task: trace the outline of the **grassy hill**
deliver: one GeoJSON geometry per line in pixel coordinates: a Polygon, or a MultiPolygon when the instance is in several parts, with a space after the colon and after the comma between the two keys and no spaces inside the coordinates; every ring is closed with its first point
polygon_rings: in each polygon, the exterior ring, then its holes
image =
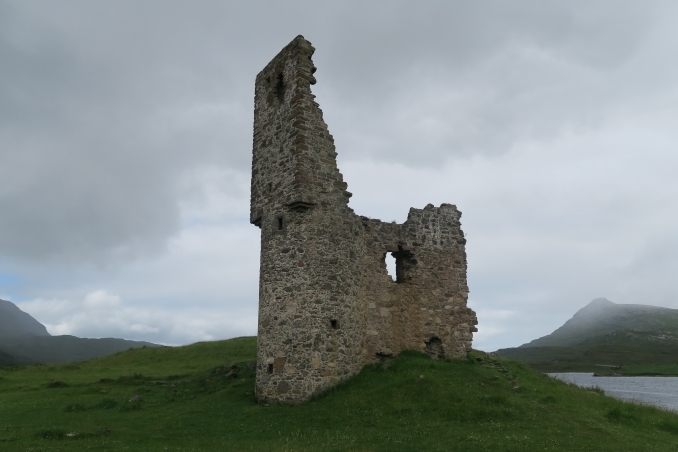
{"type": "Polygon", "coordinates": [[[674,343],[658,343],[653,341],[652,333],[641,333],[633,331],[618,331],[591,338],[579,344],[567,347],[548,346],[542,347],[522,347],[498,350],[497,354],[507,359],[519,360],[542,372],[586,372],[607,373],[611,372],[628,375],[678,375],[678,346],[674,343]],[[644,336],[651,336],[646,341],[644,336]]]}
{"type": "Polygon", "coordinates": [[[596,299],[580,310],[562,326],[550,334],[516,348],[500,349],[496,353],[505,358],[523,361],[538,370],[545,372],[561,372],[584,371],[602,373],[613,373],[632,375],[678,375],[678,310],[644,305],[619,305],[604,299],[596,299]]]}
{"type": "Polygon", "coordinates": [[[256,339],[242,338],[226,341],[194,344],[190,346],[137,349],[76,364],[26,366],[0,369],[0,448],[4,451],[52,451],[111,450],[150,451],[279,450],[444,451],[524,450],[673,451],[678,440],[678,416],[650,407],[627,404],[601,395],[599,391],[584,390],[533,371],[521,363],[491,359],[477,351],[467,360],[431,360],[428,356],[408,351],[385,365],[367,366],[359,375],[310,402],[298,406],[258,405],[253,394],[256,339]]]}
{"type": "Polygon", "coordinates": [[[657,342],[673,342],[674,345],[678,344],[678,310],[647,305],[627,304],[616,304],[604,298],[594,300],[586,306],[575,313],[573,317],[551,334],[541,337],[521,346],[521,348],[533,347],[556,346],[564,347],[578,344],[588,339],[618,331],[631,331],[641,333],[654,333],[657,342]]]}

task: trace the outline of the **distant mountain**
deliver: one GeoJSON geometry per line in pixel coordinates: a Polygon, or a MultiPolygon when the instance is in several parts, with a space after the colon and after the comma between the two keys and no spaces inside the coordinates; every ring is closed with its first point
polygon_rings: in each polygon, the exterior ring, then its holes
{"type": "Polygon", "coordinates": [[[616,304],[604,298],[594,300],[575,314],[572,318],[552,333],[516,348],[498,349],[497,354],[506,358],[521,360],[540,370],[547,371],[595,371],[605,367],[625,365],[641,365],[676,364],[678,360],[678,310],[654,306],[631,304],[616,304]]]}
{"type": "Polygon", "coordinates": [[[62,363],[80,361],[112,354],[132,348],[151,347],[159,346],[152,343],[112,338],[94,339],[89,339],[66,335],[60,336],[51,336],[43,325],[9,301],[0,300],[0,366],[37,363],[62,363]]]}
{"type": "Polygon", "coordinates": [[[15,305],[8,301],[0,300],[0,338],[9,337],[42,336],[50,336],[45,327],[28,314],[22,311],[15,305]]]}
{"type": "Polygon", "coordinates": [[[151,347],[159,346],[152,343],[112,338],[92,339],[65,335],[61,336],[38,336],[19,338],[0,339],[0,352],[4,352],[12,357],[16,364],[41,363],[62,363],[80,361],[109,355],[132,348],[151,347]]]}
{"type": "Polygon", "coordinates": [[[600,335],[617,331],[626,330],[640,332],[660,333],[678,339],[678,309],[672,309],[645,305],[631,304],[616,304],[604,298],[597,298],[580,310],[562,326],[549,335],[534,340],[519,347],[562,346],[571,346],[600,335]]]}

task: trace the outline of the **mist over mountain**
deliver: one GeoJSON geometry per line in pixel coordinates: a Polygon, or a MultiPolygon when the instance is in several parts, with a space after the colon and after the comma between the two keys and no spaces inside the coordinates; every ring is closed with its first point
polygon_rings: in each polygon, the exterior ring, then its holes
{"type": "Polygon", "coordinates": [[[639,332],[654,332],[678,336],[678,310],[654,306],[634,304],[617,304],[604,298],[597,298],[575,313],[573,317],[552,333],[520,346],[521,348],[530,347],[553,346],[571,346],[582,342],[599,335],[624,330],[629,330],[639,332]]]}
{"type": "Polygon", "coordinates": [[[60,336],[51,336],[41,323],[9,301],[0,300],[0,366],[39,363],[62,363],[80,361],[108,355],[133,348],[148,347],[156,347],[159,345],[151,343],[113,338],[91,339],[66,335],[60,336]]]}

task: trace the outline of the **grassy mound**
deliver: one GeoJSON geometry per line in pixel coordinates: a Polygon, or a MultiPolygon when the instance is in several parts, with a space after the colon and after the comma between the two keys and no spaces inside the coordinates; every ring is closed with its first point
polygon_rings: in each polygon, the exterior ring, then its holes
{"type": "Polygon", "coordinates": [[[468,360],[435,361],[420,353],[406,352],[385,365],[367,366],[359,375],[310,402],[298,406],[258,405],[253,394],[256,339],[242,338],[225,341],[195,344],[187,347],[138,349],[77,364],[7,368],[0,370],[0,449],[4,451],[53,451],[110,450],[169,451],[263,450],[466,451],[499,450],[506,451],[547,450],[648,451],[675,450],[678,434],[678,416],[651,407],[627,404],[544,376],[517,362],[493,360],[481,353],[473,353],[468,360]]]}

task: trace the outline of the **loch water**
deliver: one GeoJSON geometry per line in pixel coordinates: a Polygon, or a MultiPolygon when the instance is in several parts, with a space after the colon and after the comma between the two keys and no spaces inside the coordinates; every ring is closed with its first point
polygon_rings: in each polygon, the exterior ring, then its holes
{"type": "Polygon", "coordinates": [[[573,383],[581,387],[598,387],[604,390],[605,394],[623,400],[650,404],[674,411],[678,411],[678,377],[594,377],[592,373],[549,373],[548,375],[570,383],[573,383]]]}

